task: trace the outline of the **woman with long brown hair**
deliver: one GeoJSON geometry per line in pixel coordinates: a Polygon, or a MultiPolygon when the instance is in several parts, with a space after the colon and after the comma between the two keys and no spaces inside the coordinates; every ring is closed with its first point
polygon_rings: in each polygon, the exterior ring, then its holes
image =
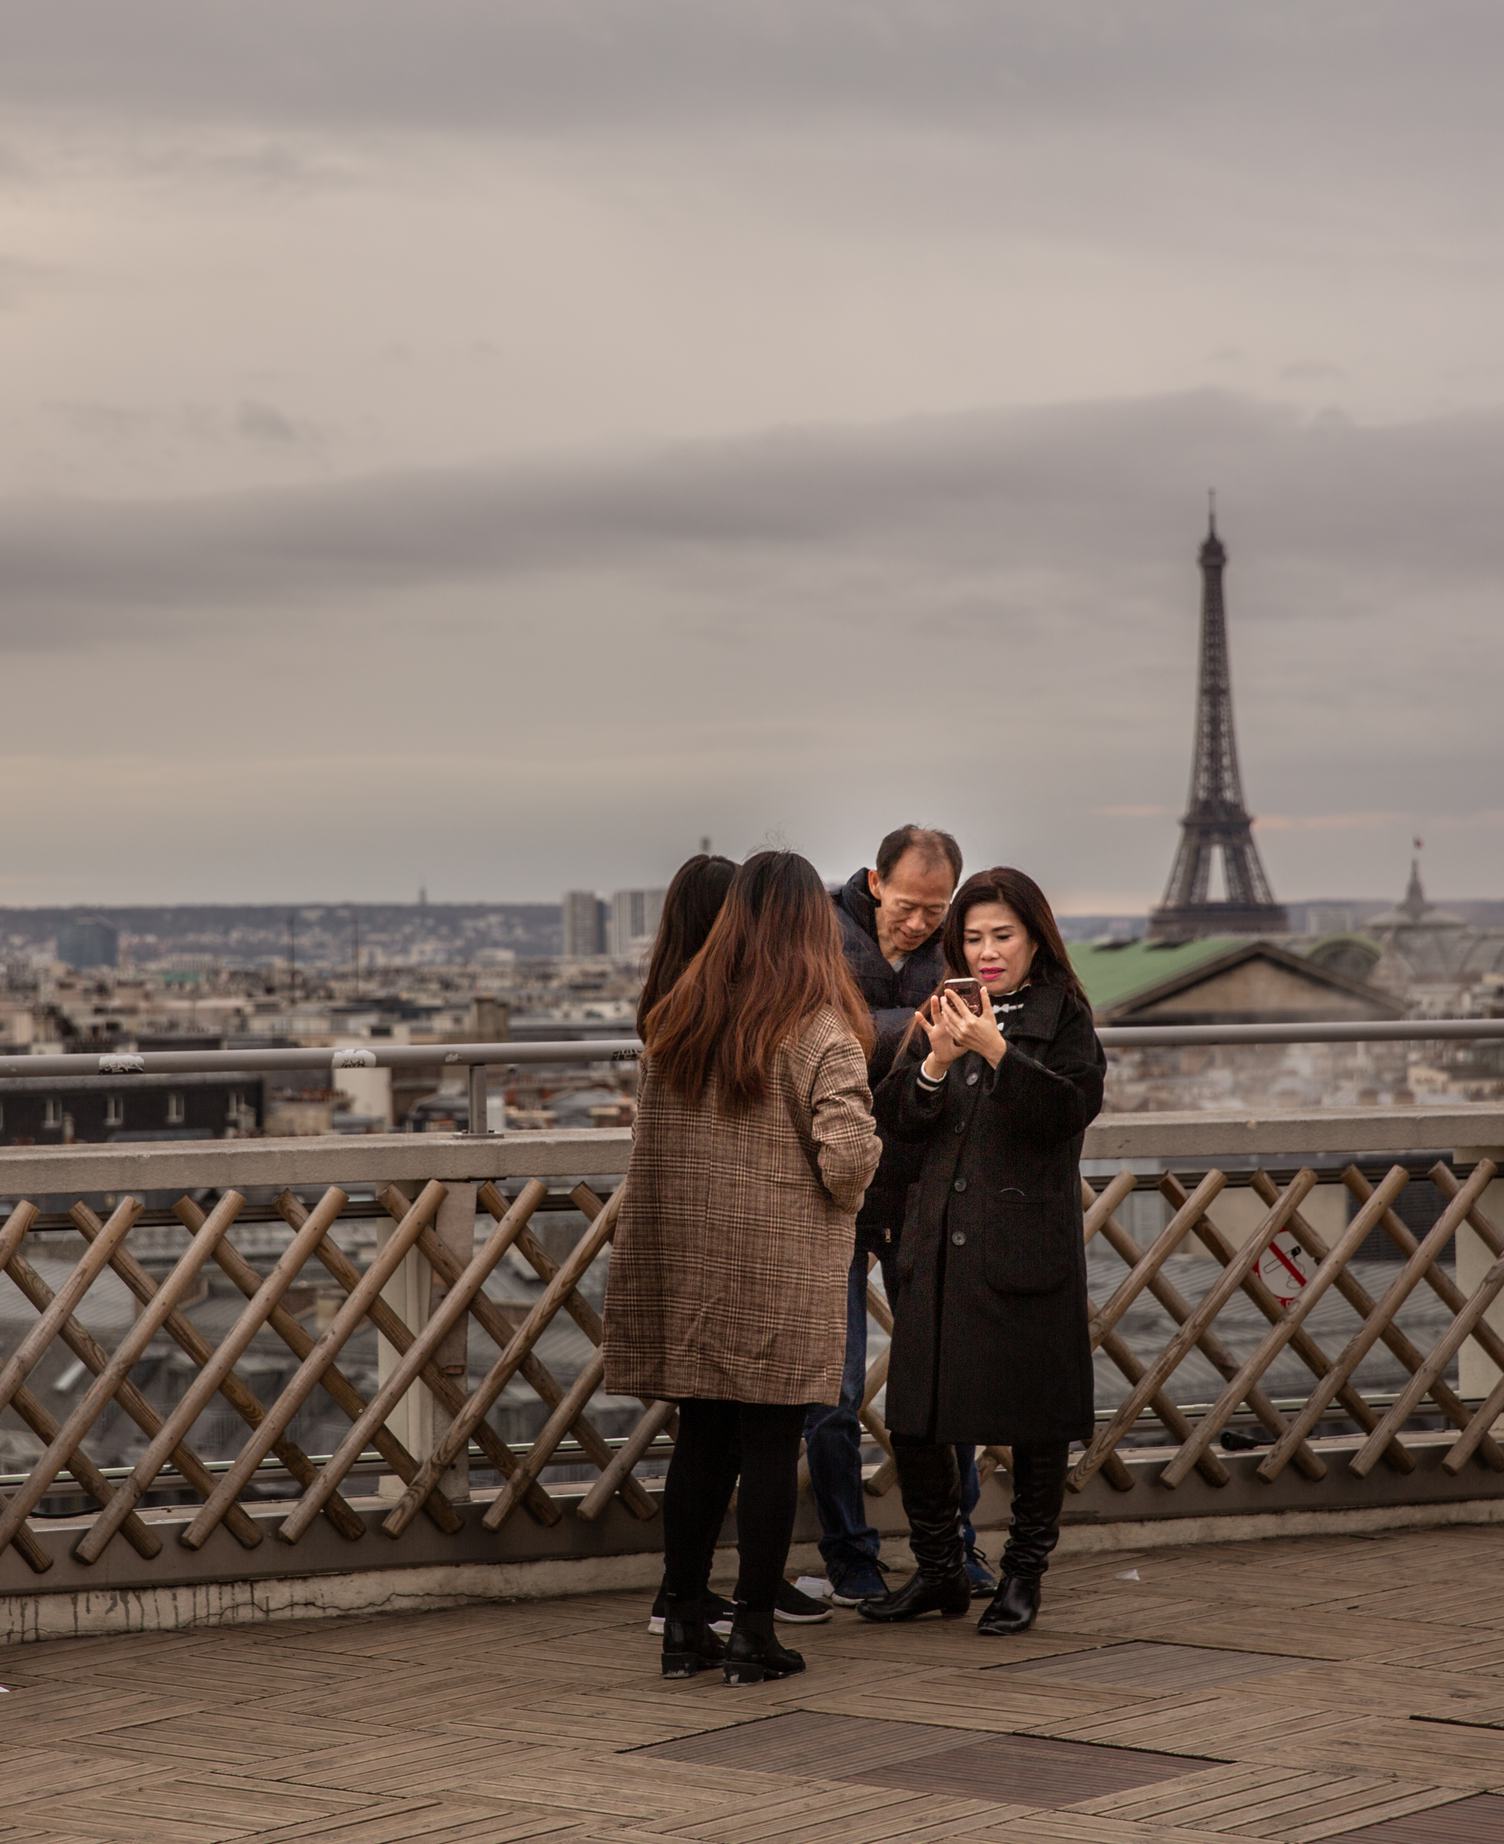
{"type": "Polygon", "coordinates": [[[663,906],[636,1013],[638,1037],[644,1036],[647,1018],[657,1003],[665,996],[703,945],[723,904],[737,866],[725,856],[700,852],[685,861],[676,871],[665,892],[663,906]]]}
{"type": "Polygon", "coordinates": [[[1105,1057],[1048,901],[1034,880],[1009,866],[969,877],[955,897],[942,938],[948,973],[969,988],[946,985],[914,1016],[928,1054],[902,1059],[878,1088],[883,1134],[924,1143],[923,1164],[900,1238],[886,1411],[917,1571],[897,1593],[861,1604],[862,1616],[894,1622],[933,1612],[956,1618],[968,1610],[970,1591],[958,1527],[959,1479],[953,1443],[1002,1444],[1012,1449],[1012,1519],[999,1588],[978,1624],[983,1634],[1017,1633],[1032,1625],[1040,1601],[1040,1581],[1058,1537],[1070,1442],[1093,1434],[1093,1373],[1088,1324],[1080,1174],[1082,1135],[1102,1104],[1105,1057]]]}
{"type": "Polygon", "coordinates": [[[854,1218],[879,1156],[866,1079],[870,1018],[846,966],[832,904],[814,866],[791,852],[761,852],[739,867],[704,946],[645,1020],[645,1056],[632,1153],[612,1252],[605,1311],[605,1387],[618,1394],[677,1401],[680,1421],[663,1497],[667,1605],[662,1671],[678,1678],[723,1662],[728,1682],[754,1682],[800,1670],[804,1661],[773,1638],[773,1611],[794,1525],[800,1433],[808,1404],[838,1399],[844,1354],[846,1279],[854,1244],[854,1218]],[[733,1447],[739,1456],[737,1613],[725,1648],[708,1627],[704,1605],[715,1544],[735,1482],[724,1460],[733,1447]]]}
{"type": "MultiPolygon", "coordinates": [[[[703,946],[720,911],[736,869],[735,862],[723,856],[699,852],[678,868],[667,888],[637,1010],[638,1035],[644,1036],[647,1018],[703,946]]],[[[806,1624],[830,1619],[830,1608],[782,1580],[777,1588],[776,1618],[806,1624]]],[[[707,1592],[704,1600],[705,1616],[715,1633],[730,1634],[736,1605],[717,1594],[707,1592]]],[[[661,1637],[667,1616],[668,1585],[663,1581],[652,1605],[647,1630],[661,1637]]],[[[740,1459],[734,1446],[724,1452],[725,1483],[723,1497],[733,1489],[740,1459]]]]}

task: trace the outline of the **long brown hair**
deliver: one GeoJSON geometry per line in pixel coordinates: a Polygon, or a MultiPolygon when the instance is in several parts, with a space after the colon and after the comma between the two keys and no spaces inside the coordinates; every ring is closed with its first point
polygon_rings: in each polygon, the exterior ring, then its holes
{"type": "Polygon", "coordinates": [[[674,875],[665,893],[661,919],[645,975],[636,1015],[638,1035],[644,1036],[647,1017],[659,1000],[665,996],[703,945],[721,908],[736,868],[730,858],[701,852],[686,860],[674,875]]]}
{"type": "Polygon", "coordinates": [[[666,995],[653,1006],[645,1021],[644,1039],[656,1074],[678,1095],[694,1100],[715,1076],[723,1097],[733,1108],[757,1104],[766,1093],[767,1079],[777,1047],[822,1007],[835,1008],[869,1056],[874,1039],[869,1013],[846,963],[834,906],[814,866],[788,850],[754,853],[737,871],[704,945],[666,995]]]}
{"type": "Polygon", "coordinates": [[[942,949],[952,976],[965,977],[968,972],[964,951],[964,932],[968,910],[982,903],[1003,903],[1013,910],[1036,948],[1029,976],[1031,983],[1061,987],[1090,1010],[1089,1000],[1073,968],[1049,902],[1035,881],[1018,869],[1000,866],[974,873],[957,892],[943,927],[942,949]]]}

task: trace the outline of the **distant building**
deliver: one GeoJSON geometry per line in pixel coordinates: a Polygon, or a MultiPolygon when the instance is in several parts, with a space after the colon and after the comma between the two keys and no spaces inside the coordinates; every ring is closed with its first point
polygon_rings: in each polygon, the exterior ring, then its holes
{"type": "Polygon", "coordinates": [[[1407,991],[1423,1012],[1453,1011],[1466,991],[1493,976],[1504,974],[1504,928],[1477,926],[1431,903],[1424,893],[1416,857],[1403,900],[1393,908],[1367,918],[1362,925],[1362,933],[1376,944],[1387,960],[1398,960],[1407,991]]]}
{"type": "Polygon", "coordinates": [[[1291,911],[1292,929],[1295,925],[1295,911],[1300,911],[1300,932],[1314,936],[1325,936],[1356,932],[1362,930],[1365,918],[1373,913],[1376,904],[1362,901],[1321,901],[1287,906],[1291,911]]]}
{"type": "Polygon", "coordinates": [[[1085,988],[1099,1024],[1126,1025],[1375,1021],[1402,1017],[1406,1008],[1397,996],[1274,941],[1231,935],[1176,942],[1149,940],[1071,945],[1071,963],[1085,988]]]}
{"type": "Polygon", "coordinates": [[[598,957],[606,952],[606,905],[596,893],[589,891],[569,891],[562,898],[563,920],[563,958],[568,959],[584,959],[598,957]]]}
{"type": "MultiPolygon", "coordinates": [[[[1231,934],[1176,942],[1150,940],[1070,946],[1071,959],[1100,1025],[1139,1026],[1381,1022],[1405,1015],[1401,997],[1318,963],[1285,943],[1231,934]]],[[[1117,1045],[1109,1055],[1107,1108],[1113,1112],[1220,1108],[1257,1113],[1267,1109],[1391,1103],[1407,1098],[1408,1064],[1405,1045],[1356,1043],[1242,1044],[1233,1055],[1215,1045],[1117,1045]]]]}
{"type": "Polygon", "coordinates": [[[506,1001],[491,993],[477,993],[471,999],[469,1025],[469,1040],[478,1043],[499,1043],[507,1040],[510,1028],[510,1007],[506,1001]]]}
{"type": "Polygon", "coordinates": [[[111,924],[100,917],[80,917],[67,919],[58,926],[56,941],[57,958],[74,969],[113,968],[119,964],[119,931],[111,924]]]}
{"type": "Polygon", "coordinates": [[[262,1133],[266,1112],[266,1082],[261,1074],[227,1073],[135,1074],[115,1082],[107,1077],[41,1077],[7,1090],[0,1100],[0,1146],[224,1138],[252,1136],[262,1133]]]}
{"type": "Polygon", "coordinates": [[[661,918],[666,891],[662,889],[646,890],[618,890],[613,894],[607,928],[606,951],[611,958],[622,961],[638,959],[650,949],[661,918]]]}

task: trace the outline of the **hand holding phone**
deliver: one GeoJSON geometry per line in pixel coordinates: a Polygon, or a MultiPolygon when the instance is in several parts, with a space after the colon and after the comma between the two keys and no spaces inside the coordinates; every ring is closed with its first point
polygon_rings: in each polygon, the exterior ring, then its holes
{"type": "Polygon", "coordinates": [[[984,999],[980,981],[973,977],[947,979],[943,984],[943,990],[952,992],[959,1002],[966,1006],[975,1016],[982,1017],[984,1012],[984,999]]]}
{"type": "Polygon", "coordinates": [[[989,1005],[985,1003],[979,981],[946,981],[936,1008],[941,1022],[948,1030],[957,1054],[976,1051],[995,1069],[1006,1053],[1007,1045],[989,1005]],[[968,986],[976,989],[976,1004],[963,989],[968,986]]]}

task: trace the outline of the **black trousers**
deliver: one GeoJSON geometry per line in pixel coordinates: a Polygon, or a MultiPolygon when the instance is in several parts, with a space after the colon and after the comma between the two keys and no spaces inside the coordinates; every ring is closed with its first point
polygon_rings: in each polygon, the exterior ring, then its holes
{"type": "Polygon", "coordinates": [[[684,1399],[679,1404],[679,1428],[664,1487],[663,1504],[666,1588],[670,1596],[685,1601],[700,1599],[706,1591],[715,1545],[739,1477],[737,1525],[740,1572],[735,1598],[752,1613],[771,1613],[788,1555],[796,1513],[798,1453],[807,1408],[803,1405],[751,1404],[719,1399],[684,1399]]]}

